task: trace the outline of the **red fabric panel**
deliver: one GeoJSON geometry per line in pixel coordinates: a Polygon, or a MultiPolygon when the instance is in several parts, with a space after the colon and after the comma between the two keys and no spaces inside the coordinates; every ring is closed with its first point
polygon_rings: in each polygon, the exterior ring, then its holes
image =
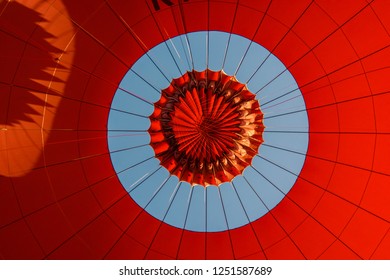
{"type": "Polygon", "coordinates": [[[142,212],[137,218],[134,222],[132,222],[126,233],[128,235],[136,240],[141,244],[148,248],[150,247],[160,225],[161,221],[158,220],[151,216],[146,212],[142,212]]]}
{"type": "MultiPolygon", "coordinates": [[[[109,107],[112,101],[112,97],[115,92],[117,88],[116,83],[118,81],[107,79],[106,75],[97,74],[103,70],[99,69],[94,73],[100,76],[91,76],[84,90],[84,93],[82,98],[83,102],[89,103],[97,106],[98,107],[109,107]],[[104,92],[107,94],[96,94],[100,92],[104,92]]],[[[117,61],[116,63],[111,63],[116,66],[108,65],[104,65],[104,67],[110,67],[119,68],[115,71],[116,76],[120,76],[122,79],[122,75],[118,75],[118,72],[122,74],[121,70],[124,68],[123,64],[117,61]]],[[[113,75],[115,73],[110,73],[113,75]]],[[[110,55],[106,55],[105,57],[110,55]]]]}
{"type": "Polygon", "coordinates": [[[8,178],[0,176],[0,197],[4,199],[0,205],[0,211],[5,214],[0,216],[0,228],[22,217],[22,215],[19,204],[18,199],[15,192],[12,181],[8,178]]]}
{"type": "Polygon", "coordinates": [[[231,243],[231,239],[230,235],[228,231],[225,231],[221,232],[210,232],[206,234],[206,258],[209,259],[214,259],[218,260],[225,259],[232,259],[235,257],[231,243]]]}
{"type": "Polygon", "coordinates": [[[340,131],[339,124],[339,113],[338,106],[331,104],[330,105],[316,108],[311,110],[308,110],[308,114],[310,129],[311,134],[318,133],[329,133],[336,134],[340,131]],[[327,118],[323,118],[324,115],[327,118]]]}
{"type": "Polygon", "coordinates": [[[113,176],[90,186],[91,191],[93,191],[96,198],[103,209],[106,209],[112,206],[113,204],[120,203],[122,197],[125,202],[123,203],[128,203],[128,200],[123,197],[127,196],[125,191],[121,185],[118,178],[115,176],[113,176]]]}
{"type": "Polygon", "coordinates": [[[340,129],[345,132],[375,132],[375,124],[374,113],[371,99],[360,99],[350,102],[340,103],[338,107],[340,122],[340,129]],[[360,116],[364,116],[363,118],[360,116]]]}
{"type": "Polygon", "coordinates": [[[48,177],[45,169],[41,168],[28,173],[28,176],[13,179],[13,185],[17,199],[20,205],[20,208],[24,215],[29,214],[46,206],[56,201],[56,197],[51,189],[51,183],[48,177]],[[39,180],[41,184],[33,184],[30,182],[36,182],[34,181],[39,180]]]}
{"type": "Polygon", "coordinates": [[[335,1],[320,0],[315,2],[322,8],[325,12],[329,14],[332,18],[338,25],[342,25],[348,20],[355,15],[367,5],[367,1],[363,0],[355,0],[335,1]]]}
{"type": "Polygon", "coordinates": [[[307,215],[300,207],[289,199],[285,198],[279,203],[278,207],[277,207],[270,211],[272,212],[275,218],[284,230],[289,234],[299,226],[303,222],[307,215]]]}
{"type": "Polygon", "coordinates": [[[206,257],[206,248],[205,250],[206,242],[206,233],[188,231],[184,231],[182,236],[181,245],[179,249],[178,255],[178,259],[194,259],[192,260],[205,259],[206,257]]]}
{"type": "Polygon", "coordinates": [[[341,233],[340,240],[343,242],[355,252],[362,258],[367,259],[371,257],[374,252],[376,248],[380,243],[389,229],[388,222],[385,221],[373,215],[362,210],[358,210],[342,234],[341,233]]]}
{"type": "MultiPolygon", "coordinates": [[[[11,87],[7,85],[0,84],[0,89],[2,93],[0,96],[0,124],[3,125],[7,123],[8,113],[8,106],[11,94],[11,87]]],[[[3,142],[4,137],[2,134],[2,140],[3,142]]],[[[2,141],[1,144],[2,142],[2,146],[4,145],[2,141]]],[[[1,151],[3,153],[4,151],[5,150],[1,151]]],[[[5,163],[5,160],[2,161],[5,163]]]]}
{"type": "MultiPolygon", "coordinates": [[[[306,108],[311,110],[317,107],[326,106],[335,102],[335,98],[334,95],[333,90],[329,83],[329,79],[327,77],[323,77],[325,73],[324,72],[320,65],[318,65],[318,78],[314,80],[310,80],[304,85],[300,88],[305,100],[306,108]]],[[[299,71],[294,71],[294,75],[308,75],[306,74],[300,74],[299,71]]]]}
{"type": "Polygon", "coordinates": [[[24,129],[29,130],[34,130],[39,129],[43,119],[44,105],[45,107],[44,96],[40,93],[30,90],[26,91],[25,89],[17,87],[13,87],[10,93],[9,105],[7,117],[7,124],[11,126],[17,123],[22,124],[24,129]]]}
{"type": "MultiPolygon", "coordinates": [[[[246,5],[240,1],[240,5],[238,5],[232,32],[235,34],[246,34],[247,39],[252,39],[255,35],[257,30],[264,16],[264,13],[248,7],[243,5],[246,5]]],[[[262,1],[263,3],[267,1],[262,1]]]]}
{"type": "Polygon", "coordinates": [[[300,177],[308,182],[315,187],[323,190],[327,188],[332,176],[335,164],[331,162],[316,158],[312,157],[308,157],[306,160],[306,164],[301,172],[300,177]]]}
{"type": "MultiPolygon", "coordinates": [[[[11,35],[1,32],[0,35],[0,39],[3,45],[4,45],[2,51],[8,54],[7,56],[2,58],[2,66],[0,69],[0,81],[7,84],[10,84],[14,78],[15,73],[19,66],[19,61],[23,55],[25,44],[21,41],[15,40],[11,35]]],[[[2,88],[5,85],[1,84],[2,88]]]]}
{"type": "Polygon", "coordinates": [[[376,142],[376,148],[375,152],[374,165],[373,169],[378,172],[380,172],[386,174],[387,167],[390,166],[390,156],[386,156],[390,154],[390,135],[377,135],[376,142]]]}
{"type": "Polygon", "coordinates": [[[176,259],[180,242],[182,235],[182,231],[169,225],[163,223],[159,229],[151,245],[150,249],[168,256],[174,259],[176,259]]]}
{"type": "Polygon", "coordinates": [[[237,229],[230,230],[230,235],[233,249],[236,259],[241,259],[254,254],[262,250],[259,243],[258,237],[254,230],[251,226],[244,226],[237,229]]]}
{"type": "Polygon", "coordinates": [[[336,164],[334,172],[332,178],[330,182],[328,190],[346,200],[355,204],[359,204],[365,190],[370,176],[369,172],[357,168],[344,165],[336,164]]]}
{"type": "Polygon", "coordinates": [[[337,28],[337,26],[326,12],[314,2],[310,7],[295,26],[293,29],[297,34],[309,47],[313,47],[320,43],[323,40],[332,32],[337,28]]]}
{"type": "Polygon", "coordinates": [[[118,200],[110,201],[110,207],[106,211],[107,214],[112,220],[122,231],[126,231],[139,217],[141,213],[142,209],[127,195],[123,192],[118,200]]]}
{"type": "Polygon", "coordinates": [[[84,159],[82,162],[83,168],[85,175],[86,178],[89,184],[94,184],[99,182],[110,178],[115,175],[110,163],[110,158],[108,154],[103,155],[90,158],[84,159]]]}
{"type": "MultiPolygon", "coordinates": [[[[356,73],[351,73],[352,67],[348,67],[342,70],[337,72],[340,75],[344,75],[344,78],[339,80],[332,85],[332,88],[336,98],[337,102],[349,101],[351,100],[358,99],[364,97],[370,96],[371,92],[365,76],[360,68],[356,63],[351,66],[356,66],[356,73]],[[350,73],[345,73],[348,71],[350,73]],[[347,80],[345,77],[348,77],[347,80]]],[[[367,98],[361,100],[367,101],[367,98]]],[[[342,104],[340,109],[343,109],[342,104]]]]}
{"type": "Polygon", "coordinates": [[[132,238],[125,234],[121,236],[119,240],[113,245],[108,253],[105,257],[107,259],[119,260],[128,259],[136,259],[140,260],[144,259],[148,249],[144,246],[132,238]]]}
{"type": "Polygon", "coordinates": [[[151,17],[147,17],[142,21],[138,23],[133,26],[132,27],[130,32],[137,42],[145,52],[157,45],[159,43],[160,43],[163,38],[158,27],[157,27],[153,18],[151,17]],[[145,33],[144,32],[145,28],[147,28],[149,32],[145,33]]]}
{"type": "Polygon", "coordinates": [[[65,163],[70,161],[79,159],[79,152],[77,142],[72,141],[70,142],[53,143],[50,145],[45,146],[44,152],[44,156],[45,164],[48,165],[53,165],[58,164],[65,163]]]}
{"type": "Polygon", "coordinates": [[[128,66],[119,54],[119,56],[114,54],[110,51],[107,51],[101,58],[93,73],[95,75],[99,78],[110,82],[111,86],[109,87],[109,91],[104,89],[100,89],[96,92],[105,92],[105,94],[102,94],[102,97],[96,97],[102,101],[97,104],[102,104],[109,105],[114,94],[116,89],[114,86],[120,83],[123,77],[128,70],[129,64],[128,66]],[[111,69],[111,71],[107,72],[107,69],[111,69]]]}
{"type": "Polygon", "coordinates": [[[113,10],[117,12],[120,12],[121,17],[123,17],[124,21],[128,23],[132,27],[132,23],[136,23],[140,21],[150,13],[150,10],[148,6],[149,3],[146,1],[133,1],[130,6],[129,4],[131,3],[120,1],[122,0],[113,0],[109,2],[109,3],[113,10]]]}
{"type": "MultiPolygon", "coordinates": [[[[309,146],[307,154],[310,157],[306,160],[312,160],[311,157],[315,158],[315,160],[321,159],[325,161],[336,161],[337,157],[337,154],[339,146],[339,135],[335,133],[328,133],[330,134],[322,133],[314,133],[310,135],[310,139],[309,146]],[[327,145],[323,145],[324,142],[327,145]]],[[[322,164],[326,165],[326,162],[322,164]]]]}
{"type": "Polygon", "coordinates": [[[358,58],[349,42],[342,31],[339,30],[335,32],[314,49],[314,53],[320,61],[323,68],[328,73],[335,71],[357,60],[358,58]]]}
{"type": "Polygon", "coordinates": [[[0,238],[1,258],[10,260],[14,259],[19,260],[40,259],[44,258],[45,255],[38,241],[33,236],[29,227],[25,221],[21,220],[21,221],[14,223],[0,231],[0,238]],[[12,242],[17,235],[18,239],[18,242],[12,242]]]}
{"type": "MultiPolygon", "coordinates": [[[[129,31],[121,35],[110,48],[114,54],[116,54],[121,60],[121,61],[130,66],[132,66],[136,59],[142,56],[144,52],[142,46],[129,31]],[[128,51],[129,49],[133,50],[129,53],[128,51]]],[[[127,14],[126,15],[122,15],[122,16],[126,16],[127,14]]]]}
{"type": "Polygon", "coordinates": [[[146,257],[145,255],[145,260],[173,260],[174,258],[168,256],[154,251],[153,250],[149,250],[147,253],[146,257]]]}
{"type": "Polygon", "coordinates": [[[70,225],[70,220],[66,217],[61,208],[57,205],[53,205],[46,208],[27,217],[26,220],[37,241],[40,245],[45,253],[48,254],[54,250],[58,247],[75,233],[76,229],[70,225]],[[47,221],[50,221],[50,225],[48,227],[47,221]]]}
{"type": "Polygon", "coordinates": [[[73,66],[82,70],[88,73],[92,73],[94,69],[98,63],[101,57],[106,51],[102,46],[87,33],[81,30],[77,34],[77,39],[76,43],[77,51],[75,59],[73,62],[73,66]]]}
{"type": "Polygon", "coordinates": [[[295,244],[299,247],[305,257],[309,259],[315,259],[331,245],[335,238],[325,227],[309,216],[302,224],[298,229],[291,234],[291,238],[293,239],[295,244]]]}
{"type": "Polygon", "coordinates": [[[236,3],[227,3],[223,5],[220,5],[220,3],[212,2],[210,2],[209,9],[209,15],[210,19],[208,25],[209,23],[209,29],[212,30],[228,30],[230,31],[232,27],[233,21],[234,19],[234,25],[236,25],[240,26],[239,22],[235,17],[234,15],[236,11],[236,3]]]}
{"type": "Polygon", "coordinates": [[[278,20],[283,24],[287,26],[292,26],[310,4],[311,0],[298,0],[294,2],[294,5],[291,5],[291,2],[287,0],[273,0],[267,13],[278,20]]]}
{"type": "Polygon", "coordinates": [[[164,40],[167,40],[176,36],[180,34],[184,33],[183,20],[179,5],[174,8],[161,10],[158,14],[153,15],[155,23],[158,25],[158,30],[164,40]]]}
{"type": "Polygon", "coordinates": [[[99,107],[85,103],[81,103],[78,127],[79,130],[88,130],[86,131],[92,130],[105,131],[109,112],[109,108],[101,107],[99,107]]]}
{"type": "Polygon", "coordinates": [[[261,26],[260,32],[257,33],[254,39],[254,41],[258,42],[263,46],[270,51],[272,51],[276,46],[279,42],[282,37],[287,33],[288,29],[287,27],[267,14],[264,18],[264,19],[261,26]]]}
{"type": "MultiPolygon", "coordinates": [[[[321,86],[324,81],[326,86],[328,83],[327,79],[321,80],[325,75],[325,71],[323,67],[318,60],[315,54],[311,52],[305,47],[301,44],[301,51],[296,56],[291,59],[289,64],[285,64],[300,86],[305,87],[302,91],[303,96],[305,97],[308,90],[306,87],[307,84],[310,89],[315,91],[321,88],[317,85],[317,81],[320,81],[321,86]],[[310,69],[310,72],[305,70],[310,69]]],[[[285,44],[283,51],[288,53],[289,46],[285,44]]],[[[306,106],[308,110],[315,106],[309,103],[306,106]]],[[[319,97],[320,99],[325,98],[329,98],[329,95],[324,97],[319,97]]],[[[317,103],[319,102],[314,100],[311,102],[317,103]]],[[[314,95],[318,96],[318,91],[314,95]]]]}
{"type": "MultiPolygon", "coordinates": [[[[272,215],[266,215],[251,224],[252,225],[257,234],[262,246],[263,250],[264,250],[274,244],[286,237],[286,233],[285,231],[278,222],[272,215]]],[[[269,258],[268,254],[267,256],[266,254],[267,258],[269,258]]]]}
{"type": "Polygon", "coordinates": [[[376,126],[377,131],[382,133],[390,130],[390,110],[388,110],[388,109],[390,105],[390,97],[387,93],[387,95],[380,95],[373,97],[373,101],[375,106],[375,110],[376,126]]]}
{"type": "Polygon", "coordinates": [[[65,130],[65,129],[69,130],[77,128],[78,120],[78,113],[80,109],[81,105],[79,101],[64,98],[62,99],[58,96],[52,96],[48,95],[48,103],[51,104],[60,102],[61,106],[56,110],[55,114],[48,111],[47,114],[53,118],[55,120],[51,129],[57,132],[56,130],[65,130]]]}
{"type": "Polygon", "coordinates": [[[246,6],[257,11],[265,12],[271,1],[269,0],[260,1],[254,0],[240,0],[240,4],[243,6],[246,6]]]}
{"type": "Polygon", "coordinates": [[[96,11],[90,14],[86,20],[77,21],[81,28],[91,34],[91,38],[92,37],[105,47],[108,48],[117,40],[119,34],[125,32],[126,28],[120,20],[117,15],[113,13],[111,9],[106,5],[102,5],[100,9],[95,2],[93,6],[97,7],[96,11]],[[108,21],[111,24],[107,24],[108,21]],[[115,30],[115,32],[112,31],[115,30]]]}
{"type": "Polygon", "coordinates": [[[325,193],[323,197],[316,207],[312,213],[313,218],[314,218],[323,226],[336,236],[339,236],[352,217],[356,210],[356,206],[355,206],[342,198],[331,193],[325,193]]]}
{"type": "Polygon", "coordinates": [[[374,11],[370,8],[366,8],[344,26],[343,29],[348,39],[353,46],[354,49],[361,58],[371,53],[376,51],[389,43],[389,34],[384,28],[382,24],[378,19],[374,11]],[[367,24],[368,21],[371,24],[367,24]],[[372,36],[373,33],[376,36],[372,36]],[[368,37],[371,40],[367,40],[368,37]]]}
{"type": "Polygon", "coordinates": [[[182,17],[184,17],[184,21],[186,26],[186,32],[192,32],[202,30],[207,30],[208,24],[207,26],[208,21],[207,16],[208,18],[208,14],[207,12],[208,8],[206,2],[201,2],[191,1],[184,5],[183,6],[183,10],[182,17]],[[199,11],[196,13],[192,12],[194,11],[199,11]]]}
{"type": "Polygon", "coordinates": [[[107,134],[107,132],[103,131],[79,131],[78,134],[79,139],[78,143],[80,151],[81,157],[93,157],[107,153],[108,147],[107,138],[106,140],[107,134]]]}
{"type": "Polygon", "coordinates": [[[46,169],[51,184],[49,189],[53,194],[58,201],[64,198],[72,195],[89,187],[84,176],[81,164],[77,161],[72,161],[58,165],[54,165],[46,169]],[[68,169],[72,176],[70,176],[64,172],[64,168],[68,169]]]}
{"type": "Polygon", "coordinates": [[[367,169],[371,169],[373,161],[374,155],[376,135],[374,134],[353,134],[355,133],[350,134],[346,133],[340,135],[339,149],[338,156],[338,160],[343,163],[361,168],[367,169]],[[359,144],[357,143],[364,143],[364,145],[359,144]]]}
{"type": "Polygon", "coordinates": [[[294,186],[287,195],[290,199],[303,208],[305,212],[310,213],[317,205],[317,204],[322,198],[324,194],[324,190],[301,178],[297,178],[297,180],[294,185],[294,186]],[[310,197],[309,200],[306,198],[310,197]]]}
{"type": "Polygon", "coordinates": [[[324,253],[320,255],[319,259],[324,260],[360,260],[360,257],[349,248],[343,243],[338,240],[336,240],[324,253]]]}
{"type": "Polygon", "coordinates": [[[59,203],[61,210],[68,220],[72,227],[77,231],[81,229],[87,225],[99,216],[103,212],[90,190],[85,190],[74,195],[64,200],[59,203]],[[80,209],[74,206],[79,205],[83,207],[80,209]]]}
{"type": "Polygon", "coordinates": [[[388,231],[386,235],[383,239],[374,253],[371,257],[373,259],[379,259],[388,260],[388,253],[390,250],[390,232],[388,231]]]}
{"type": "Polygon", "coordinates": [[[290,260],[288,259],[298,260],[305,259],[305,257],[299,250],[296,245],[297,244],[294,244],[290,238],[287,237],[282,240],[271,247],[265,250],[265,252],[266,256],[270,259],[279,260],[290,260]]]}
{"type": "MultiPolygon", "coordinates": [[[[101,259],[111,250],[113,245],[118,241],[122,233],[122,232],[111,220],[108,216],[103,214],[98,217],[91,223],[75,236],[73,239],[80,239],[84,245],[85,249],[91,253],[93,259],[101,259]],[[96,242],[100,244],[100,246],[95,246],[96,242]]],[[[73,247],[69,245],[69,249],[73,247]]],[[[62,247],[59,249],[62,250],[62,247]]]]}
{"type": "Polygon", "coordinates": [[[365,209],[374,214],[385,219],[386,221],[390,221],[390,210],[388,207],[390,196],[390,190],[389,188],[390,184],[390,180],[389,176],[378,174],[372,173],[362,200],[361,206],[365,209]]]}
{"type": "Polygon", "coordinates": [[[370,86],[370,89],[374,95],[375,94],[381,95],[385,93],[388,93],[388,89],[386,85],[387,80],[386,79],[390,73],[389,67],[384,69],[380,69],[367,73],[367,79],[370,86]]]}
{"type": "Polygon", "coordinates": [[[95,259],[96,257],[96,253],[94,253],[91,249],[87,247],[85,243],[84,243],[78,236],[71,239],[47,257],[47,259],[52,260],[68,260],[69,256],[76,255],[78,260],[88,260],[95,259]]]}
{"type": "Polygon", "coordinates": [[[259,252],[248,256],[246,256],[240,259],[241,260],[266,260],[266,258],[263,252],[259,252]]]}

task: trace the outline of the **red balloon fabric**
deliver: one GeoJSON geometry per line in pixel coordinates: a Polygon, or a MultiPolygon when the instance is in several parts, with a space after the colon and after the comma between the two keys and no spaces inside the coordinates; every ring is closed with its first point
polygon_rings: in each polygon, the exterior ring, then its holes
{"type": "Polygon", "coordinates": [[[340,1],[318,0],[143,0],[131,1],[109,0],[17,0],[0,2],[0,160],[0,258],[7,259],[390,259],[390,50],[390,2],[386,0],[352,0],[340,1]],[[197,232],[175,227],[152,216],[133,200],[122,185],[113,167],[107,142],[107,123],[113,97],[122,79],[136,61],[155,46],[177,36],[198,31],[221,31],[242,36],[264,47],[281,60],[294,77],[304,98],[309,122],[309,142],[304,164],[291,190],[278,205],[260,218],[240,227],[217,232],[197,232]]]}

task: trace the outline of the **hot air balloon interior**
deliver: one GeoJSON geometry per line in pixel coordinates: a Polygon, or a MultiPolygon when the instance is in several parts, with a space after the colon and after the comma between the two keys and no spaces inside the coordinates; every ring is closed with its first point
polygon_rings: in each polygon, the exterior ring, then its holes
{"type": "Polygon", "coordinates": [[[241,259],[290,260],[390,259],[390,0],[154,0],[2,0],[0,7],[0,259],[65,259],[158,259],[241,259]]]}

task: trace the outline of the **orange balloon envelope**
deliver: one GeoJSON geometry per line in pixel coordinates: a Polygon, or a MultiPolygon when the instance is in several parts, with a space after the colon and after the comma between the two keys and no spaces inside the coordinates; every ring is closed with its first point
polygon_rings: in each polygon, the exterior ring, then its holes
{"type": "MultiPolygon", "coordinates": [[[[133,1],[111,0],[17,0],[0,2],[0,257],[6,259],[390,259],[390,253],[390,35],[390,0],[347,0],[343,1],[277,0],[147,0],[133,1]],[[193,48],[195,38],[202,39],[208,61],[229,53],[240,69],[242,61],[251,55],[257,59],[245,62],[246,67],[264,59],[264,66],[276,56],[286,68],[272,78],[251,68],[254,77],[261,76],[266,80],[255,93],[233,73],[224,72],[229,62],[217,70],[198,58],[198,50],[193,48]],[[156,79],[149,80],[132,68],[141,57],[150,57],[151,64],[159,62],[162,79],[167,72],[163,68],[166,57],[184,53],[180,58],[190,68],[174,77],[167,76],[169,87],[160,88],[156,79]],[[114,132],[130,144],[110,151],[108,122],[113,111],[141,121],[131,121],[134,130],[123,129],[119,120],[114,132]],[[150,214],[156,200],[136,202],[131,194],[164,196],[164,188],[176,180],[161,206],[169,209],[183,203],[183,212],[150,214]],[[127,111],[112,106],[117,91],[137,102],[148,104],[150,111],[139,108],[127,111]],[[134,85],[150,83],[151,98],[146,93],[130,91],[120,83],[128,71],[133,71],[134,85]],[[257,198],[251,187],[261,189],[267,185],[281,198],[271,206],[257,198]],[[212,41],[195,36],[215,32],[227,33],[225,48],[211,51],[212,41]],[[289,72],[294,78],[299,88],[273,89],[274,82],[289,72]],[[309,121],[307,130],[291,125],[292,115],[303,112],[309,121]],[[296,150],[287,144],[303,136],[308,137],[307,151],[296,150]],[[242,54],[236,55],[232,35],[250,42],[242,54]],[[145,155],[122,157],[128,149],[146,146],[152,154],[145,155]],[[302,157],[303,167],[299,172],[286,167],[292,156],[302,157]],[[150,50],[162,43],[171,52],[156,58],[150,50]],[[266,57],[250,53],[255,43],[270,52],[266,57]],[[200,230],[189,230],[188,220],[193,213],[199,221],[200,230]],[[148,177],[166,171],[167,179],[156,184],[148,177]],[[247,222],[234,226],[228,217],[240,214],[247,222]],[[168,223],[171,213],[183,220],[181,228],[168,223]],[[201,213],[186,203],[187,199],[204,203],[201,213]],[[149,161],[158,162],[158,171],[141,169],[149,161]],[[296,93],[299,89],[305,106],[295,107],[296,93]],[[113,165],[113,157],[118,157],[118,167],[126,157],[126,164],[120,172],[113,165]],[[270,103],[261,100],[276,91],[281,95],[270,103]],[[271,137],[279,134],[288,143],[282,147],[271,137]],[[262,173],[264,169],[275,170],[275,181],[262,173]],[[290,191],[283,188],[289,176],[294,178],[290,191]],[[269,153],[281,154],[279,163],[269,159],[269,153]],[[228,207],[227,197],[233,197],[236,213],[228,207]],[[252,207],[246,207],[241,199],[259,201],[252,207]],[[132,178],[135,184],[124,185],[121,176],[132,178]],[[183,53],[172,43],[179,35],[183,53]],[[209,229],[214,223],[225,223],[224,228],[209,229]],[[250,181],[245,172],[256,174],[258,180],[250,181]],[[266,120],[276,119],[277,127],[268,126],[266,120]],[[148,129],[137,129],[140,123],[147,123],[148,129]],[[254,214],[261,205],[265,215],[254,214]],[[192,185],[188,195],[184,193],[186,184],[192,185]],[[197,68],[198,62],[207,64],[204,69],[197,68]],[[290,110],[277,113],[277,106],[290,110]],[[219,201],[218,205],[212,203],[212,196],[219,201]],[[258,152],[267,147],[267,153],[258,152]]],[[[258,197],[269,196],[265,187],[258,197]]]]}

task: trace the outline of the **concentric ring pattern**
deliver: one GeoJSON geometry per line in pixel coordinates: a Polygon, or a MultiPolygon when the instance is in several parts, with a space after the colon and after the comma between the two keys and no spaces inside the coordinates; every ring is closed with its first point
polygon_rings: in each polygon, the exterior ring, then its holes
{"type": "MultiPolygon", "coordinates": [[[[286,170],[299,174],[303,165],[308,142],[308,121],[303,99],[294,78],[281,62],[261,46],[242,37],[216,31],[204,32],[200,31],[172,38],[167,46],[172,46],[172,58],[163,62],[150,59],[170,54],[165,42],[159,44],[139,59],[125,76],[113,99],[112,108],[121,108],[121,111],[111,110],[108,123],[108,141],[113,165],[123,186],[138,205],[154,217],[173,226],[199,232],[217,232],[240,227],[256,220],[267,213],[277,205],[291,189],[297,178],[286,170]],[[178,96],[169,100],[170,96],[166,91],[174,92],[179,87],[187,79],[202,84],[212,84],[216,82],[216,90],[226,88],[225,95],[220,95],[211,103],[228,108],[224,100],[229,101],[226,94],[233,94],[234,88],[249,101],[238,107],[239,119],[234,120],[235,114],[226,128],[223,124],[218,126],[225,129],[223,141],[232,148],[233,153],[216,153],[221,164],[211,160],[205,164],[204,169],[199,168],[202,150],[193,143],[183,151],[192,153],[199,158],[191,162],[196,166],[186,168],[186,163],[175,159],[175,154],[180,157],[180,146],[176,142],[174,133],[180,133],[180,128],[169,127],[177,123],[174,118],[175,106],[183,106],[199,108],[204,104],[210,104],[211,91],[208,96],[201,97],[197,90],[185,98],[199,98],[198,107],[194,99],[186,101],[178,96]],[[207,51],[198,53],[197,61],[202,61],[194,71],[188,72],[191,68],[191,53],[186,51],[181,42],[188,39],[193,50],[200,50],[209,40],[209,50],[223,50],[229,40],[229,51],[225,54],[213,55],[213,59],[207,60],[207,51]],[[301,109],[289,118],[288,132],[292,135],[287,138],[284,134],[271,132],[282,128],[278,119],[266,118],[263,124],[263,113],[256,107],[260,105],[258,99],[267,104],[263,109],[265,114],[270,116],[284,113],[289,110],[301,109]],[[264,85],[268,82],[269,76],[275,76],[284,71],[271,90],[266,91],[264,85]],[[299,156],[286,151],[276,153],[269,143],[301,152],[299,156]],[[183,75],[175,79],[175,87],[163,75],[172,76],[179,75],[176,69],[182,69],[183,75]],[[285,105],[287,98],[283,96],[286,90],[295,90],[293,99],[285,105]],[[161,115],[172,121],[160,123],[155,119],[161,115]],[[248,83],[248,88],[229,75],[233,75],[248,83]],[[139,113],[147,114],[151,111],[149,121],[139,113]],[[281,164],[285,170],[276,167],[269,162],[281,164]],[[238,59],[237,55],[247,53],[244,60],[238,59]],[[154,80],[159,80],[161,84],[152,87],[154,80]],[[224,69],[221,73],[207,68],[224,69]],[[219,188],[203,189],[207,186],[218,186],[219,188]],[[157,93],[158,101],[151,105],[157,93]],[[136,98],[142,94],[148,100],[136,98]],[[259,90],[264,87],[264,92],[260,97],[259,90]],[[181,57],[189,57],[189,61],[183,61],[181,57]],[[261,66],[266,57],[269,62],[261,66]],[[255,73],[247,69],[260,69],[255,73]],[[161,92],[157,92],[156,87],[163,88],[161,92]],[[140,81],[139,76],[144,77],[145,81],[140,81]],[[130,116],[121,112],[131,112],[130,116]],[[266,142],[262,147],[263,136],[266,142]],[[163,125],[168,132],[163,132],[163,125]],[[244,144],[247,150],[242,151],[244,144]],[[187,102],[195,106],[187,106],[187,102]],[[120,88],[126,88],[126,93],[120,88]],[[207,71],[207,82],[205,77],[207,71]]],[[[186,122],[182,122],[186,129],[203,113],[187,112],[186,122]]],[[[210,112],[212,117],[219,112],[217,108],[210,112]]],[[[224,112],[234,112],[233,108],[224,112]]],[[[223,117],[224,122],[230,118],[223,117]]],[[[211,151],[204,155],[212,155],[211,151]]]]}
{"type": "Polygon", "coordinates": [[[390,137],[389,53],[390,3],[385,0],[352,0],[340,1],[318,0],[168,0],[121,1],[117,0],[16,0],[0,2],[0,255],[4,259],[390,259],[390,252],[390,137]],[[239,198],[257,198],[248,192],[233,196],[240,210],[232,214],[226,210],[221,187],[188,187],[193,200],[205,203],[202,219],[194,222],[204,228],[189,228],[185,222],[187,213],[164,211],[157,218],[149,209],[162,206],[150,200],[162,184],[173,186],[164,192],[167,209],[177,209],[170,205],[186,202],[189,197],[179,185],[185,185],[161,167],[155,174],[159,182],[148,176],[155,171],[145,167],[150,159],[160,168],[143,125],[149,126],[154,104],[171,81],[189,71],[222,70],[248,86],[255,95],[264,113],[264,141],[251,166],[258,167],[260,180],[251,182],[246,170],[230,184],[231,195],[242,190],[239,185],[272,186],[264,197],[280,194],[281,200],[256,219],[257,208],[245,208],[239,198]],[[124,176],[134,183],[150,178],[149,188],[137,195],[145,201],[136,201],[124,176]],[[135,146],[149,146],[150,155],[138,148],[139,156],[128,157],[129,161],[115,161],[135,146]],[[161,66],[178,53],[182,60],[174,72],[161,66]],[[250,82],[259,74],[263,82],[254,91],[250,82]],[[216,68],[214,62],[231,56],[237,58],[216,68]],[[296,126],[298,116],[307,117],[307,127],[296,126]],[[296,85],[280,83],[290,72],[296,85]],[[150,65],[144,69],[155,69],[140,75],[146,64],[138,63],[143,56],[150,65]],[[134,124],[134,128],[121,127],[123,121],[115,122],[115,118],[134,124]],[[149,95],[143,90],[145,83],[157,91],[149,95]],[[150,51],[162,44],[166,53],[150,51]],[[282,63],[283,68],[273,67],[274,57],[282,63]],[[249,222],[241,225],[236,218],[238,214],[249,222]],[[303,162],[302,168],[292,169],[298,160],[303,162]],[[240,70],[250,74],[247,79],[240,77],[240,70]],[[234,38],[243,38],[248,44],[240,49],[242,42],[234,38]],[[294,182],[290,190],[285,189],[287,181],[294,182]],[[257,45],[266,50],[257,54],[257,45]],[[171,199],[173,193],[184,199],[171,199]],[[203,43],[194,48],[194,40],[203,43]],[[148,105],[136,107],[141,101],[148,105]],[[215,196],[220,204],[212,203],[215,196]],[[172,220],[183,221],[180,226],[172,220]]]}

